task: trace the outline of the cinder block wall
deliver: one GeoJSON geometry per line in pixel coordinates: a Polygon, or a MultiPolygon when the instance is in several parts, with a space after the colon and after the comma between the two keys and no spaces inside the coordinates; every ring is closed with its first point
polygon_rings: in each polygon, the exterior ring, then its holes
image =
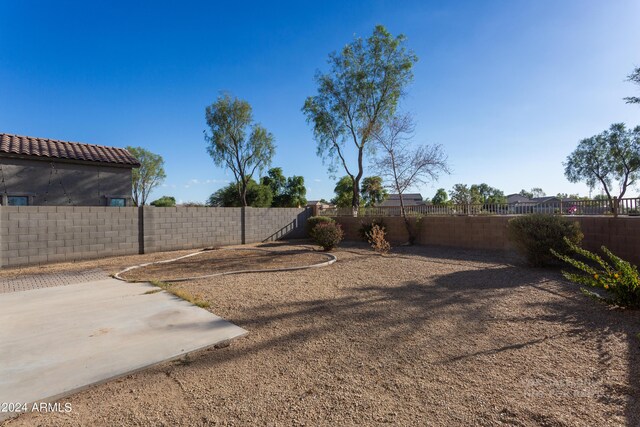
{"type": "MultiPolygon", "coordinates": [[[[486,250],[512,250],[513,246],[507,236],[507,222],[514,216],[427,216],[422,218],[416,232],[418,244],[486,250]]],[[[620,257],[640,266],[640,217],[600,217],[576,216],[568,218],[579,223],[585,236],[582,245],[586,249],[597,252],[603,244],[620,257]]],[[[393,243],[405,242],[409,239],[401,217],[385,217],[383,220],[387,229],[389,241],[393,243]]],[[[357,230],[364,223],[369,223],[375,218],[361,218],[339,217],[335,219],[342,225],[347,240],[361,240],[357,230]]]]}
{"type": "Polygon", "coordinates": [[[144,221],[144,253],[184,249],[199,248],[210,246],[241,244],[241,208],[187,207],[160,208],[150,207],[143,207],[144,221]]]}
{"type": "Polygon", "coordinates": [[[271,240],[295,238],[300,238],[305,237],[305,228],[306,220],[311,214],[311,210],[303,208],[255,208],[247,207],[245,211],[246,230],[245,243],[251,243],[260,242],[267,239],[271,240]]]}
{"type": "Polygon", "coordinates": [[[92,207],[41,207],[35,206],[15,207],[5,206],[0,209],[0,266],[8,266],[68,261],[118,255],[134,254],[138,253],[138,216],[136,208],[92,207]]]}
{"type": "MultiPolygon", "coordinates": [[[[165,251],[242,243],[243,208],[186,207],[168,208],[145,207],[141,209],[130,207],[120,208],[112,207],[34,206],[15,207],[0,206],[0,267],[80,260],[111,256],[165,251]]],[[[246,208],[244,218],[245,242],[249,243],[286,238],[296,238],[305,237],[304,225],[312,210],[293,208],[246,208]]]]}

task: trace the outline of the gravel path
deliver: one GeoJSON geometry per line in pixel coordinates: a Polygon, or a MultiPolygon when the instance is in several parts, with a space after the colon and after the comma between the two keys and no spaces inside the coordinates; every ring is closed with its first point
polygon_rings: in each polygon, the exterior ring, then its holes
{"type": "Polygon", "coordinates": [[[0,293],[18,292],[49,287],[62,286],[91,281],[104,280],[110,276],[100,269],[91,269],[89,270],[59,271],[52,273],[26,275],[10,278],[11,277],[0,278],[0,293]]]}
{"type": "Polygon", "coordinates": [[[7,425],[187,425],[398,425],[563,426],[640,425],[640,339],[640,312],[612,309],[587,299],[572,285],[563,282],[556,270],[538,270],[519,267],[501,255],[436,248],[402,248],[383,258],[362,246],[351,246],[334,251],[340,261],[326,268],[289,272],[220,277],[175,285],[210,301],[212,312],[250,331],[249,335],[226,348],[204,351],[184,361],[170,363],[89,389],[62,401],[74,407],[70,414],[26,414],[7,425]]]}

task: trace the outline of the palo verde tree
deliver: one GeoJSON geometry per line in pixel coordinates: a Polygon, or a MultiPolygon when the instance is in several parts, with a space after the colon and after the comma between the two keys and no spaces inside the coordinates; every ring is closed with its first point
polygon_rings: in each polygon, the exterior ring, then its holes
{"type": "Polygon", "coordinates": [[[409,144],[413,137],[415,126],[410,115],[395,116],[386,126],[374,130],[374,138],[380,150],[381,154],[376,160],[374,168],[399,196],[400,209],[409,236],[409,240],[412,244],[415,238],[405,210],[403,195],[407,190],[427,181],[436,181],[441,173],[449,173],[447,158],[440,145],[421,145],[413,147],[409,144]]]}
{"type": "Polygon", "coordinates": [[[412,67],[417,60],[416,55],[405,47],[405,37],[401,35],[395,37],[388,32],[384,26],[378,25],[367,39],[357,38],[338,53],[329,54],[330,71],[326,74],[318,73],[315,78],[318,85],[318,91],[316,95],[307,98],[302,109],[309,123],[313,124],[314,136],[317,143],[317,152],[329,166],[330,173],[334,176],[339,166],[352,180],[351,205],[355,216],[360,205],[360,182],[364,172],[365,154],[372,153],[373,131],[388,122],[394,114],[399,100],[413,77],[412,67]]]}
{"type": "Polygon", "coordinates": [[[153,153],[141,147],[137,147],[127,146],[126,149],[140,162],[140,167],[132,169],[132,198],[135,206],[141,206],[145,205],[152,190],[162,183],[166,177],[164,169],[164,161],[162,156],[153,153]]]}
{"type": "Polygon", "coordinates": [[[260,171],[269,165],[275,151],[274,136],[259,124],[253,121],[252,108],[248,102],[237,98],[233,98],[228,94],[223,94],[211,105],[206,108],[206,121],[210,129],[210,135],[205,130],[205,139],[208,143],[207,149],[215,164],[220,167],[225,167],[231,170],[235,178],[238,195],[242,206],[248,206],[247,195],[248,185],[256,171],[260,171]]]}
{"type": "Polygon", "coordinates": [[[634,185],[640,176],[640,125],[633,129],[627,129],[623,123],[612,124],[610,128],[600,134],[581,140],[574,152],[569,155],[565,163],[565,175],[570,182],[584,182],[592,189],[599,183],[606,195],[612,212],[617,216],[617,206],[613,198],[623,198],[628,188],[634,185]]]}

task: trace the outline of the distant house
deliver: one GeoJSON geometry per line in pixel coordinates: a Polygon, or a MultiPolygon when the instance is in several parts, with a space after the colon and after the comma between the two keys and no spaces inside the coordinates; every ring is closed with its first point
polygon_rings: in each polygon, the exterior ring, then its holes
{"type": "Polygon", "coordinates": [[[531,200],[525,196],[523,196],[520,194],[511,194],[506,196],[508,205],[509,204],[518,203],[522,203],[531,202],[531,200]]]}
{"type": "Polygon", "coordinates": [[[328,203],[323,202],[319,200],[311,200],[307,202],[306,207],[315,207],[320,210],[325,209],[335,208],[335,205],[328,203]]]}
{"type": "Polygon", "coordinates": [[[29,205],[116,206],[132,206],[132,169],[141,165],[126,149],[0,133],[0,190],[2,205],[16,206],[29,205]]]}
{"type": "MultiPolygon", "coordinates": [[[[424,205],[428,204],[423,200],[421,193],[408,193],[402,195],[403,203],[405,207],[410,206],[415,206],[424,205]]],[[[386,200],[382,202],[379,206],[382,207],[400,207],[400,198],[399,194],[390,194],[386,200]]]]}
{"type": "Polygon", "coordinates": [[[547,196],[532,198],[531,199],[517,194],[508,195],[509,213],[561,213],[570,214],[577,213],[581,214],[600,215],[606,213],[609,209],[606,202],[590,201],[585,202],[574,198],[563,198],[555,196],[547,196]]]}

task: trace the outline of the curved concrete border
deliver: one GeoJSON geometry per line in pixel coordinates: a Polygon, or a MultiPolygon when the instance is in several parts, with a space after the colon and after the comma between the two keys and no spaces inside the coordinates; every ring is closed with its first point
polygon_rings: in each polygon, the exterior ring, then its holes
{"type": "MultiPolygon", "coordinates": [[[[323,267],[331,265],[337,261],[337,257],[331,253],[319,252],[320,255],[326,256],[329,260],[325,262],[302,266],[277,268],[273,269],[243,270],[239,270],[223,272],[200,276],[186,277],[174,279],[167,279],[168,282],[181,282],[234,274],[252,273],[283,272],[323,267]]],[[[145,263],[129,267],[115,274],[113,277],[119,280],[129,282],[146,282],[148,281],[136,280],[130,281],[119,276],[132,270],[152,265],[169,263],[201,254],[209,251],[204,249],[196,252],[178,257],[173,259],[145,263]]],[[[219,248],[218,250],[255,250],[273,253],[277,253],[280,251],[271,251],[261,248],[219,248]]]]}

